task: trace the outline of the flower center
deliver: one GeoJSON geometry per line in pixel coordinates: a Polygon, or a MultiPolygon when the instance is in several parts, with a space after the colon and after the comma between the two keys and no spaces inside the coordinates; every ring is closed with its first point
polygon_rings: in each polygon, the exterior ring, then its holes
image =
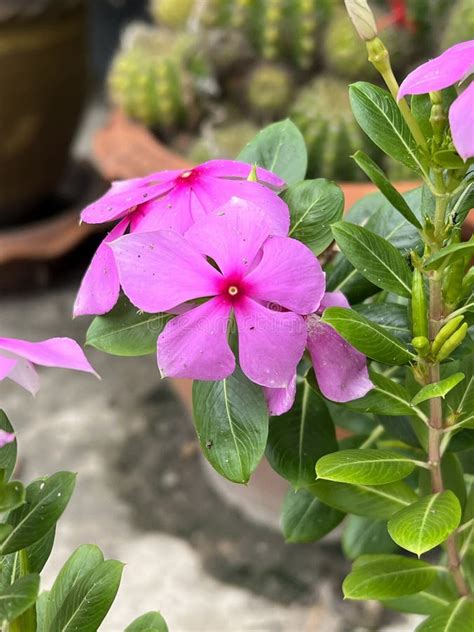
{"type": "Polygon", "coordinates": [[[193,172],[190,170],[183,172],[180,177],[183,179],[189,178],[192,174],[193,172]]]}
{"type": "Polygon", "coordinates": [[[232,285],[228,287],[228,294],[233,297],[237,295],[239,291],[239,289],[237,286],[233,285],[232,285]]]}

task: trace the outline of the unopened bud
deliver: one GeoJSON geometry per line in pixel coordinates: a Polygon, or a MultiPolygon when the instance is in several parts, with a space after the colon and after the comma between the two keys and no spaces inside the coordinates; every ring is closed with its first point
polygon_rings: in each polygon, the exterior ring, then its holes
{"type": "Polygon", "coordinates": [[[444,360],[449,357],[452,352],[462,343],[467,334],[468,328],[469,327],[466,321],[443,345],[436,356],[436,361],[440,362],[444,360]]]}
{"type": "Polygon", "coordinates": [[[378,34],[375,19],[373,13],[366,0],[344,0],[350,18],[360,38],[365,41],[369,41],[375,38],[378,34]]]}
{"type": "Polygon", "coordinates": [[[411,303],[412,315],[412,328],[415,338],[421,337],[428,338],[428,327],[427,306],[423,276],[419,269],[415,268],[413,272],[412,283],[412,299],[411,303]]]}
{"type": "Polygon", "coordinates": [[[425,336],[417,336],[412,339],[412,346],[417,350],[418,354],[422,357],[428,355],[429,350],[430,346],[429,341],[425,336]]]}
{"type": "Polygon", "coordinates": [[[433,342],[432,347],[432,353],[435,358],[442,347],[452,336],[458,329],[464,319],[464,315],[460,315],[453,318],[446,323],[441,329],[436,336],[433,342]]]}

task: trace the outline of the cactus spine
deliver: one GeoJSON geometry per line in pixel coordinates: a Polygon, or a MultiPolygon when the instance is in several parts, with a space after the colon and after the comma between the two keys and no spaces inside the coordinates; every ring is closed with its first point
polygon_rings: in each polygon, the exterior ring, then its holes
{"type": "Polygon", "coordinates": [[[283,115],[286,110],[292,95],[292,80],[291,73],[281,65],[264,62],[255,67],[248,78],[246,92],[246,98],[247,104],[252,113],[260,120],[269,120],[283,115]]]}

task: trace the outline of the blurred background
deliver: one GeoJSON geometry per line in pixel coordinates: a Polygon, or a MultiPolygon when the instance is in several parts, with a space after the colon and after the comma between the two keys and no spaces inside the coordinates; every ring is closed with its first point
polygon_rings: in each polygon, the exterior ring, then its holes
{"type": "MultiPolygon", "coordinates": [[[[72,305],[79,281],[101,237],[96,227],[77,224],[82,206],[103,193],[112,179],[129,178],[220,157],[234,158],[263,125],[290,116],[303,133],[309,153],[309,178],[325,177],[345,183],[363,181],[363,176],[349,156],[362,147],[376,159],[380,156],[355,123],[348,104],[347,85],[356,80],[378,81],[344,10],[343,0],[0,0],[0,335],[36,339],[68,334],[83,343],[88,319],[71,320],[72,305]]],[[[43,372],[43,387],[34,405],[14,385],[0,383],[0,401],[19,431],[21,476],[28,478],[66,468],[79,472],[77,491],[59,529],[57,548],[46,572],[51,579],[74,547],[83,542],[95,542],[128,565],[119,597],[101,630],[120,632],[127,621],[147,609],[161,609],[173,631],[345,632],[355,630],[410,629],[414,626],[369,604],[343,603],[339,585],[347,569],[338,538],[311,545],[286,545],[278,529],[278,509],[286,488],[264,463],[247,489],[219,481],[202,462],[188,413],[189,383],[160,383],[154,358],[120,359],[87,352],[104,381],[70,373],[43,372]]],[[[400,80],[415,65],[456,42],[474,37],[474,6],[471,0],[372,0],[381,33],[400,80]]],[[[414,180],[411,171],[388,161],[383,166],[395,181],[414,180]]]]}

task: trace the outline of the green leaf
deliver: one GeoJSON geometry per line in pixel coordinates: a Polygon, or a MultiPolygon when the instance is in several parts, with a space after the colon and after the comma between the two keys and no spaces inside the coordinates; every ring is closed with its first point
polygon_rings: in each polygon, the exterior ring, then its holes
{"type": "Polygon", "coordinates": [[[462,598],[438,611],[423,622],[416,628],[416,632],[472,632],[472,626],[474,619],[474,601],[472,597],[462,597],[462,598]]]}
{"type": "Polygon", "coordinates": [[[381,520],[386,520],[399,510],[413,503],[417,498],[415,492],[405,483],[401,481],[384,485],[371,486],[365,485],[355,485],[322,480],[318,480],[306,489],[326,504],[343,512],[359,515],[381,520]]]}
{"type": "Polygon", "coordinates": [[[24,486],[18,481],[12,481],[10,482],[0,484],[0,512],[6,512],[20,506],[24,503],[26,494],[24,486]]]}
{"type": "Polygon", "coordinates": [[[38,594],[40,579],[38,574],[31,574],[20,578],[12,584],[0,592],[0,620],[12,621],[18,617],[35,603],[38,594]]]}
{"type": "Polygon", "coordinates": [[[102,564],[104,560],[101,550],[96,545],[82,545],[76,549],[63,566],[57,577],[49,594],[46,610],[45,619],[45,630],[50,632],[52,623],[56,618],[63,607],[65,601],[69,594],[74,594],[85,578],[89,576],[91,572],[102,564]]]}
{"type": "Polygon", "coordinates": [[[298,385],[295,403],[290,411],[278,417],[273,417],[270,421],[266,455],[273,469],[297,489],[315,481],[314,464],[319,457],[338,449],[333,422],[324,400],[315,393],[305,381],[298,385]]]}
{"type": "Polygon", "coordinates": [[[49,596],[49,591],[43,591],[39,596],[36,602],[36,610],[37,628],[36,632],[48,632],[45,619],[49,596]]]}
{"type": "Polygon", "coordinates": [[[143,615],[130,624],[125,630],[124,632],[168,632],[168,627],[160,612],[150,612],[143,615]]]}
{"type": "Polygon", "coordinates": [[[455,259],[459,257],[471,257],[474,253],[474,239],[472,236],[469,241],[465,242],[452,244],[440,250],[429,258],[425,266],[426,270],[433,270],[437,269],[443,265],[450,263],[455,259]]]}
{"type": "MultiPolygon", "coordinates": [[[[11,443],[7,444],[0,449],[0,469],[5,470],[5,481],[9,479],[12,475],[15,467],[17,456],[17,442],[16,440],[11,443]]],[[[7,417],[4,411],[0,409],[0,429],[10,433],[14,433],[14,430],[7,417]]]]}
{"type": "Polygon", "coordinates": [[[352,156],[358,165],[398,212],[409,222],[416,227],[421,230],[422,226],[418,219],[408,205],[405,199],[391,183],[382,170],[367,154],[359,150],[352,156]]]}
{"type": "Polygon", "coordinates": [[[432,584],[423,590],[415,594],[401,597],[384,601],[383,604],[390,609],[401,612],[425,615],[429,615],[441,609],[457,598],[457,594],[449,581],[444,574],[440,574],[432,584]]]}
{"type": "Polygon", "coordinates": [[[457,497],[448,490],[442,493],[438,493],[423,498],[392,516],[388,523],[388,530],[393,540],[401,547],[419,556],[444,542],[447,538],[459,525],[461,518],[461,507],[457,497]]]}
{"type": "Polygon", "coordinates": [[[237,159],[244,162],[255,164],[275,173],[291,185],[304,179],[307,168],[307,157],[306,146],[302,134],[294,124],[288,118],[282,121],[272,124],[260,131],[254,139],[248,143],[239,155],[237,159]]]}
{"type": "Polygon", "coordinates": [[[435,152],[433,158],[436,163],[444,168],[449,169],[461,169],[465,166],[464,162],[460,156],[454,150],[444,149],[435,152]]]}
{"type": "Polygon", "coordinates": [[[268,410],[261,387],[249,381],[238,367],[233,375],[224,380],[215,382],[203,382],[195,381],[193,385],[193,403],[194,417],[197,433],[204,455],[218,472],[233,482],[246,483],[263,456],[268,434],[268,410]]]}
{"type": "Polygon", "coordinates": [[[383,600],[416,593],[428,587],[436,579],[436,569],[421,560],[394,555],[366,556],[361,565],[355,564],[352,571],[343,582],[343,591],[345,598],[356,599],[370,599],[383,600]]]}
{"type": "Polygon", "coordinates": [[[285,497],[283,505],[281,518],[283,534],[287,542],[295,543],[312,542],[320,539],[330,532],[341,522],[345,514],[337,510],[326,505],[305,489],[297,490],[289,489],[285,497]]]}
{"type": "Polygon", "coordinates": [[[124,297],[121,297],[112,311],[103,316],[96,317],[91,324],[87,332],[86,344],[94,347],[106,353],[121,356],[141,356],[156,353],[157,338],[171,317],[168,313],[150,314],[141,312],[124,297]]]}
{"type": "Polygon", "coordinates": [[[321,254],[333,241],[330,225],[342,218],[344,206],[344,197],[340,188],[333,182],[323,179],[307,180],[290,186],[283,194],[283,199],[288,205],[290,210],[291,224],[288,236],[299,240],[309,247],[315,255],[321,254]]]}
{"type": "Polygon", "coordinates": [[[381,326],[387,331],[404,344],[410,343],[412,338],[411,330],[408,318],[407,306],[388,302],[386,303],[374,303],[355,305],[353,309],[369,320],[381,326]]]}
{"type": "Polygon", "coordinates": [[[124,565],[116,560],[107,560],[99,564],[77,582],[73,590],[69,592],[51,624],[51,632],[96,632],[111,606],[118,590],[124,565]]]}
{"type": "Polygon", "coordinates": [[[392,451],[375,449],[353,449],[341,451],[326,455],[319,459],[316,465],[316,471],[318,478],[344,483],[364,485],[382,485],[398,481],[408,476],[415,469],[415,464],[407,457],[392,451]]]}
{"type": "Polygon", "coordinates": [[[411,272],[405,260],[396,248],[386,240],[366,228],[343,221],[332,224],[332,231],[337,243],[347,258],[357,270],[371,282],[380,288],[408,298],[411,296],[411,272]]]}
{"type": "MultiPolygon", "coordinates": [[[[462,508],[466,501],[466,487],[464,477],[464,472],[463,467],[457,455],[451,452],[445,452],[442,457],[441,464],[441,472],[445,489],[448,489],[455,494],[462,508]]],[[[418,489],[420,496],[427,496],[432,493],[431,482],[431,473],[428,469],[422,468],[419,473],[418,489]]]]}
{"type": "Polygon", "coordinates": [[[412,402],[413,405],[417,405],[423,402],[436,397],[440,397],[444,398],[448,392],[449,392],[466,377],[463,373],[459,372],[444,379],[439,382],[427,385],[420,389],[420,391],[413,397],[412,402]]]}
{"type": "Polygon", "coordinates": [[[464,222],[468,214],[474,206],[474,181],[465,181],[465,187],[459,195],[450,211],[450,215],[453,219],[453,223],[460,225],[464,222]]]}
{"type": "Polygon", "coordinates": [[[391,553],[396,547],[387,530],[387,523],[384,521],[375,520],[366,517],[351,515],[347,519],[343,533],[342,540],[342,545],[344,553],[348,558],[353,560],[361,555],[370,554],[391,553]]]}
{"type": "Polygon", "coordinates": [[[350,344],[369,357],[382,363],[390,365],[403,365],[413,360],[415,356],[397,339],[382,327],[372,322],[354,310],[337,307],[330,307],[323,312],[322,320],[336,329],[350,344]]]}
{"type": "Polygon", "coordinates": [[[62,514],[68,503],[73,491],[75,483],[75,475],[69,472],[59,472],[51,476],[34,482],[27,487],[25,504],[10,514],[7,521],[13,525],[13,529],[0,546],[0,554],[4,555],[27,547],[41,539],[53,526],[62,514]]]}
{"type": "Polygon", "coordinates": [[[349,93],[352,109],[357,122],[370,139],[387,154],[415,171],[428,176],[420,158],[418,147],[394,99],[387,91],[365,82],[358,82],[350,86],[349,93]]]}

